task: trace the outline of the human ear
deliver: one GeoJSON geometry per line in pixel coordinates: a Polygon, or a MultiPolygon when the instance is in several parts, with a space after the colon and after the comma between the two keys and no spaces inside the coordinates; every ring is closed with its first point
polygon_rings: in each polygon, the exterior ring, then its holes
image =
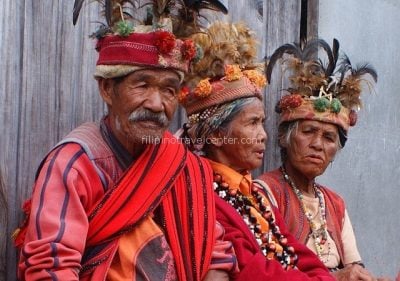
{"type": "Polygon", "coordinates": [[[220,131],[216,132],[211,133],[208,139],[209,139],[210,144],[214,145],[216,147],[221,147],[223,144],[223,136],[222,136],[220,131]]]}
{"type": "Polygon", "coordinates": [[[111,79],[99,78],[98,81],[98,85],[100,94],[104,102],[109,106],[113,105],[112,104],[112,97],[114,90],[114,81],[111,79]]]}

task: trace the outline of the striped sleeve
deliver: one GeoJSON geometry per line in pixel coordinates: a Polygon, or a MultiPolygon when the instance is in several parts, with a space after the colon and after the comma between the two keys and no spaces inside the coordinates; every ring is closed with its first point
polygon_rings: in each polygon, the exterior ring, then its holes
{"type": "Polygon", "coordinates": [[[92,207],[91,203],[100,194],[96,194],[96,189],[103,190],[94,186],[102,185],[88,157],[79,145],[70,143],[60,146],[50,153],[40,170],[33,190],[31,212],[25,240],[21,253],[19,265],[19,276],[21,280],[78,280],[81,259],[85,246],[85,240],[88,227],[87,212],[92,207]]]}
{"type": "Polygon", "coordinates": [[[225,231],[222,225],[218,222],[216,222],[215,230],[216,234],[216,239],[213,250],[211,264],[209,270],[222,270],[228,272],[238,272],[239,270],[235,254],[232,243],[229,241],[224,241],[224,237],[225,231]]]}

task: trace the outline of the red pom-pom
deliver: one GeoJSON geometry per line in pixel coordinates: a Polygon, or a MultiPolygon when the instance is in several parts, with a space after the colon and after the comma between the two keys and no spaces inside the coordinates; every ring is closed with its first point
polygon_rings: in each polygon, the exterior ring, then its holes
{"type": "Polygon", "coordinates": [[[158,31],[156,32],[155,33],[155,45],[158,49],[160,53],[165,54],[167,54],[171,52],[175,46],[176,44],[176,37],[172,33],[165,31],[158,31]]]}
{"type": "Polygon", "coordinates": [[[292,95],[287,95],[281,98],[280,102],[279,103],[279,107],[282,111],[283,110],[291,109],[299,107],[302,103],[303,101],[303,97],[302,99],[301,95],[295,94],[290,94],[292,95]]]}
{"type": "Polygon", "coordinates": [[[189,93],[189,88],[187,86],[183,86],[181,89],[179,94],[178,95],[178,99],[179,103],[184,104],[186,102],[190,92],[189,93]]]}
{"type": "Polygon", "coordinates": [[[195,57],[196,53],[196,47],[193,41],[191,40],[186,40],[183,42],[182,49],[182,55],[185,60],[191,60],[195,57]]]}

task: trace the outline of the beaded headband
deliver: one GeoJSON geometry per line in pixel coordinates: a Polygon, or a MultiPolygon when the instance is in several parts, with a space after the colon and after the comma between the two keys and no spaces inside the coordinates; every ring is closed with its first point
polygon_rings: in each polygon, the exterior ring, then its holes
{"type": "MultiPolygon", "coordinates": [[[[200,10],[209,9],[227,13],[225,6],[217,0],[212,2],[203,0],[195,1],[184,0],[180,1],[168,0],[153,0],[141,6],[147,8],[143,22],[131,15],[140,8],[135,5],[140,5],[139,1],[127,0],[96,0],[104,9],[104,16],[106,20],[91,37],[97,39],[96,49],[99,53],[96,69],[95,77],[112,78],[122,76],[139,69],[148,68],[174,69],[183,79],[183,73],[187,73],[190,63],[197,58],[201,53],[191,40],[187,39],[191,34],[201,31],[202,27],[198,20],[200,16],[200,10]]],[[[74,0],[73,24],[77,21],[80,11],[85,0],[74,0]]]]}
{"type": "Polygon", "coordinates": [[[357,120],[357,114],[356,109],[359,109],[362,105],[360,97],[362,91],[363,82],[370,88],[371,82],[364,76],[369,75],[376,84],[377,80],[377,73],[370,65],[366,64],[355,67],[351,64],[349,59],[345,54],[339,59],[339,42],[334,38],[332,49],[322,38],[305,43],[302,47],[296,44],[286,44],[276,49],[270,58],[267,68],[267,77],[270,81],[273,68],[279,59],[283,58],[282,63],[285,69],[285,73],[290,73],[289,80],[291,84],[287,90],[290,95],[283,96],[276,106],[276,110],[280,115],[280,123],[302,119],[315,120],[334,124],[338,126],[347,134],[349,127],[355,125],[357,120]],[[317,57],[322,53],[317,53],[321,49],[328,59],[327,65],[323,63],[322,59],[317,57]]]}

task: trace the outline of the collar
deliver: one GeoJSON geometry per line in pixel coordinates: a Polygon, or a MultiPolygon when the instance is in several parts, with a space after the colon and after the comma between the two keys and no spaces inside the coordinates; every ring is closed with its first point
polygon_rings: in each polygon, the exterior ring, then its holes
{"type": "Polygon", "coordinates": [[[248,171],[244,174],[242,174],[227,166],[221,163],[213,161],[209,159],[208,160],[211,165],[214,172],[215,173],[220,174],[222,177],[224,182],[225,182],[229,185],[229,189],[232,190],[238,190],[238,189],[245,195],[249,195],[251,190],[250,189],[252,181],[252,177],[251,175],[248,171]]]}
{"type": "Polygon", "coordinates": [[[134,160],[132,156],[123,146],[112,132],[111,128],[109,124],[109,120],[108,116],[104,116],[106,117],[103,117],[100,123],[100,130],[103,138],[113,152],[119,164],[124,171],[132,164],[134,160]]]}

